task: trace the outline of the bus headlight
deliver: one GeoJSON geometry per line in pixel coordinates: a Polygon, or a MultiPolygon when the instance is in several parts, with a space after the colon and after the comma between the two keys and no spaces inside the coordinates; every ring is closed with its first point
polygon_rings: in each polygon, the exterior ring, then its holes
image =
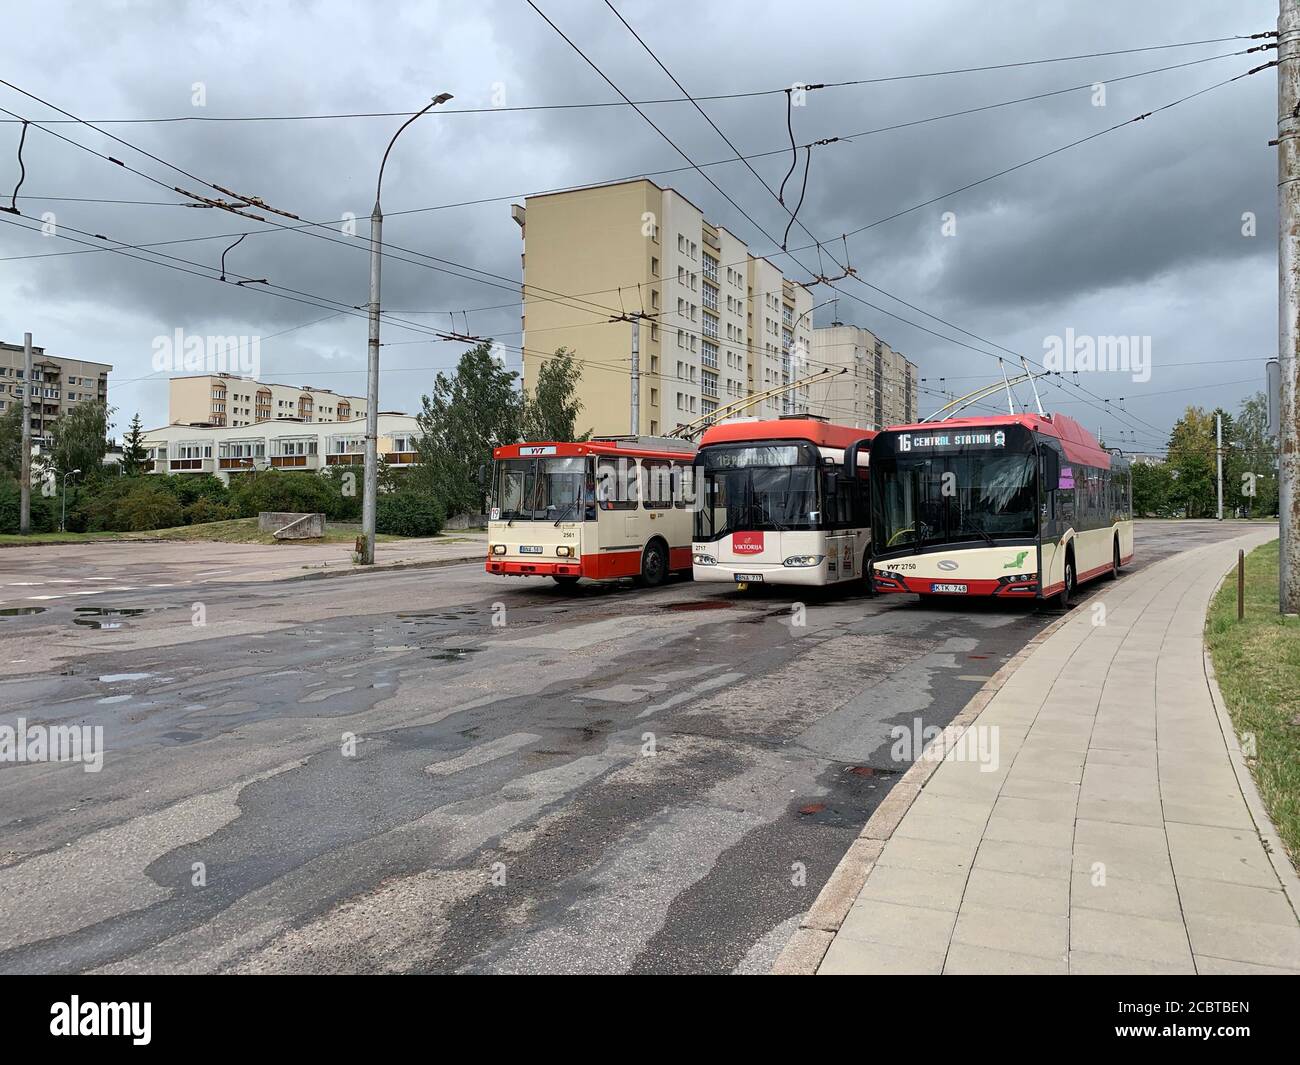
{"type": "Polygon", "coordinates": [[[562,545],[556,548],[557,555],[561,557],[573,557],[573,550],[572,546],[562,545]]]}
{"type": "Polygon", "coordinates": [[[717,561],[715,557],[706,553],[695,553],[693,556],[693,564],[703,566],[712,566],[717,565],[717,561]]]}
{"type": "Polygon", "coordinates": [[[491,546],[491,552],[494,554],[505,554],[507,549],[505,544],[496,544],[491,546]]]}
{"type": "Polygon", "coordinates": [[[820,554],[816,555],[795,555],[787,557],[783,562],[784,566],[793,568],[796,567],[810,567],[820,565],[826,556],[820,554]]]}

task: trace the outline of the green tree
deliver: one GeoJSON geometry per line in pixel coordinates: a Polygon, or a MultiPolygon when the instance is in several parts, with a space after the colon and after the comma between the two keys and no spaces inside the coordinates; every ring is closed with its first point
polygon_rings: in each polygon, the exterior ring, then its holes
{"type": "Polygon", "coordinates": [[[1168,466],[1164,463],[1135,462],[1131,468],[1132,477],[1133,509],[1136,516],[1167,516],[1170,510],[1173,486],[1173,480],[1168,466]]]}
{"type": "Polygon", "coordinates": [[[107,435],[113,410],[100,401],[81,403],[73,407],[52,423],[49,433],[51,440],[49,451],[49,463],[60,479],[70,471],[79,470],[88,478],[100,475],[104,457],[108,449],[107,435]]]}
{"type": "Polygon", "coordinates": [[[1277,448],[1275,439],[1268,434],[1268,407],[1266,394],[1259,392],[1243,401],[1240,412],[1236,419],[1229,467],[1232,475],[1225,473],[1225,500],[1233,501],[1232,505],[1241,507],[1246,516],[1275,515],[1278,511],[1277,448]]]}
{"type": "Polygon", "coordinates": [[[21,474],[21,465],[22,425],[23,411],[22,406],[11,402],[4,414],[0,416],[0,474],[18,479],[21,474]]]}
{"type": "Polygon", "coordinates": [[[1172,430],[1167,457],[1167,461],[1173,481],[1171,503],[1188,518],[1196,518],[1212,515],[1215,511],[1216,487],[1215,454],[1216,447],[1214,417],[1212,413],[1190,405],[1172,430]]]}
{"type": "Polygon", "coordinates": [[[493,448],[520,440],[521,400],[516,387],[517,372],[509,371],[492,353],[490,342],[486,341],[464,352],[453,375],[438,373],[432,393],[423,397],[422,411],[417,416],[419,465],[408,473],[408,479],[418,482],[410,486],[427,492],[440,501],[446,514],[479,513],[483,507],[483,492],[478,475],[481,468],[491,463],[493,448]]]}
{"type": "Polygon", "coordinates": [[[522,436],[524,440],[565,442],[589,438],[590,430],[577,436],[577,418],[583,406],[576,396],[581,373],[573,354],[563,347],[556,351],[553,357],[542,362],[532,396],[524,394],[522,398],[522,436]]]}
{"type": "Polygon", "coordinates": [[[144,444],[144,434],[139,413],[133,416],[123,440],[122,475],[131,476],[146,472],[147,456],[144,444]]]}

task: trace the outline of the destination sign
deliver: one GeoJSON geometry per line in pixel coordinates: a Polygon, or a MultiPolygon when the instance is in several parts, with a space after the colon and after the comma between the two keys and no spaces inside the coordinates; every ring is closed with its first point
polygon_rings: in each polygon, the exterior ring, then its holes
{"type": "Polygon", "coordinates": [[[1004,447],[1006,443],[1006,433],[1001,430],[963,430],[939,433],[904,433],[899,436],[899,450],[903,452],[922,451],[940,448],[969,447],[1004,447]]]}

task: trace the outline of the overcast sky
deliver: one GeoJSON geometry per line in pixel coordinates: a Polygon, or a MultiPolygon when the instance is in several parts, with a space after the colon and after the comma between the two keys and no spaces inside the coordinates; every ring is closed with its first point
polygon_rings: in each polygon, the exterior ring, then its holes
{"type": "MultiPolygon", "coordinates": [[[[1145,384],[1122,374],[1080,375],[1088,390],[1125,404],[1128,418],[1071,389],[1051,390],[1045,402],[1140,450],[1159,445],[1186,404],[1236,406],[1263,383],[1264,359],[1276,348],[1276,78],[1271,68],[958,194],[954,189],[1245,71],[1276,53],[1223,58],[1119,81],[1124,76],[1240,51],[1258,41],[1231,42],[819,90],[793,116],[800,144],[1081,85],[1079,90],[814,148],[802,220],[823,242],[936,196],[939,200],[848,239],[857,276],[914,307],[851,280],[839,282],[838,318],[868,326],[917,363],[929,386],[964,391],[999,372],[996,360],[916,327],[997,353],[999,344],[1041,361],[1046,336],[1149,335],[1154,366],[1145,384]],[[1242,236],[1244,213],[1254,212],[1258,236],[1242,236]],[[956,215],[956,235],[943,234],[944,212],[956,215]],[[1096,106],[1093,82],[1105,82],[1105,106],[1096,106]]],[[[456,98],[403,133],[384,176],[385,241],[498,276],[490,285],[394,258],[384,264],[384,306],[402,318],[444,328],[467,309],[469,331],[517,346],[520,237],[509,204],[534,191],[680,168],[688,164],[630,107],[450,113],[454,110],[618,100],[617,94],[522,0],[285,3],[9,0],[2,78],[86,120],[414,112],[440,91],[456,98]]],[[[0,339],[20,343],[25,330],[50,352],[113,363],[110,392],[119,431],[137,410],[149,427],[166,421],[166,382],[150,365],[154,337],[173,333],[261,335],[264,378],[364,394],[365,317],[333,317],[310,302],[366,303],[369,265],[364,242],[322,239],[179,204],[171,185],[197,189],[195,181],[83,125],[48,128],[159,179],[161,186],[29,127],[18,206],[29,221],[52,210],[64,238],[82,230],[130,243],[231,234],[157,249],[211,267],[239,232],[253,233],[227,257],[227,270],[308,294],[306,304],[102,252],[67,241],[0,225],[0,339]],[[138,200],[148,204],[94,203],[56,197],[138,200]]],[[[991,3],[927,3],[615,0],[615,4],[692,96],[739,93],[803,83],[867,79],[1243,35],[1276,28],[1277,4],[1193,0],[991,3]]],[[[401,117],[282,122],[175,122],[101,127],[178,168],[317,222],[355,213],[364,238],[379,158],[401,117]]],[[[601,0],[537,0],[539,6],[634,100],[678,96],[678,91],[601,0]]],[[[437,370],[452,368],[464,344],[422,341],[422,334],[385,323],[381,407],[414,411],[437,370]]],[[[788,147],[783,94],[705,103],[712,118],[745,154],[788,147]]],[[[695,171],[659,176],[797,279],[807,277],[695,171]]],[[[696,163],[726,159],[732,153],[688,102],[645,109],[696,163]]],[[[739,162],[706,170],[777,241],[789,216],[739,162]]],[[[18,124],[0,125],[0,190],[6,203],[17,178],[18,124]]],[[[36,121],[55,113],[2,85],[0,106],[36,121]]],[[[753,161],[774,186],[790,162],[787,153],[753,161]]],[[[810,243],[796,227],[790,247],[810,243]]]]}

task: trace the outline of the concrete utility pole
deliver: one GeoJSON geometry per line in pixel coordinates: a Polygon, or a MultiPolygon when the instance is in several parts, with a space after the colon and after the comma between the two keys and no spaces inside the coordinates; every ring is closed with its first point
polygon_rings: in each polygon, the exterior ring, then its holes
{"type": "Polygon", "coordinates": [[[1222,424],[1221,414],[1216,411],[1216,463],[1217,485],[1217,520],[1223,521],[1223,457],[1222,424]]]}
{"type": "Polygon", "coordinates": [[[1300,475],[1300,426],[1298,422],[1297,393],[1300,388],[1300,257],[1300,119],[1300,4],[1295,0],[1280,0],[1278,27],[1278,174],[1279,236],[1279,357],[1281,370],[1278,443],[1279,461],[1280,564],[1279,603],[1283,614],[1300,613],[1300,475]]]}
{"type": "Polygon", "coordinates": [[[638,436],[640,431],[640,375],[639,352],[639,318],[633,317],[632,322],[631,363],[631,391],[630,432],[633,437],[638,436]]]}
{"type": "Polygon", "coordinates": [[[452,95],[443,93],[406,121],[392,137],[381,161],[376,188],[376,198],[370,219],[370,253],[367,403],[363,485],[362,524],[363,541],[360,562],[367,565],[374,563],[377,502],[377,487],[380,323],[382,244],[382,214],[380,198],[384,168],[389,154],[397,138],[411,123],[434,107],[451,99],[452,95]]]}
{"type": "Polygon", "coordinates": [[[32,336],[29,332],[24,334],[24,374],[22,428],[21,436],[20,479],[20,533],[27,536],[30,532],[31,435],[31,384],[33,368],[32,336]]]}

